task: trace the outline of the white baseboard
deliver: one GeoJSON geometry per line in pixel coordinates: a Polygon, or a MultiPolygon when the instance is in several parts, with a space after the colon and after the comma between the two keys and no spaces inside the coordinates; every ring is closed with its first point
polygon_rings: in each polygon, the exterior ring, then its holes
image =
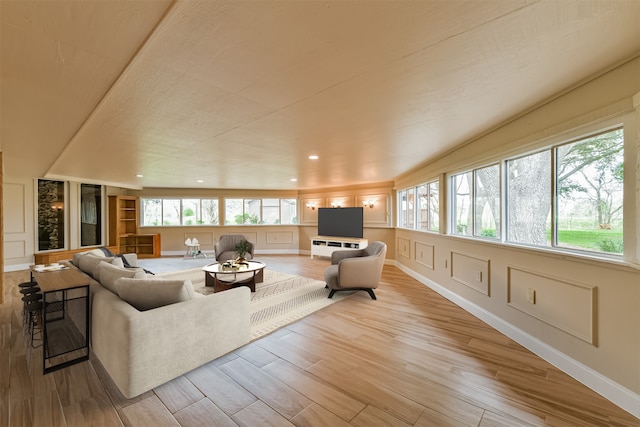
{"type": "MultiPolygon", "coordinates": [[[[301,251],[296,250],[292,249],[283,249],[281,250],[256,250],[255,253],[256,257],[259,255],[272,255],[276,254],[291,255],[295,255],[300,254],[301,251]]],[[[186,252],[183,250],[181,251],[162,251],[160,256],[184,256],[186,252]]],[[[203,250],[202,252],[208,256],[215,259],[215,254],[213,250],[209,251],[203,250]]]]}
{"type": "Polygon", "coordinates": [[[472,303],[433,281],[396,262],[398,268],[412,277],[491,326],[572,377],[636,417],[640,418],[640,396],[632,391],[585,365],[579,362],[518,328],[492,313],[472,303]]]}
{"type": "Polygon", "coordinates": [[[32,264],[33,263],[26,263],[22,264],[8,265],[5,264],[4,268],[4,272],[8,272],[24,270],[28,270],[32,264]]]}

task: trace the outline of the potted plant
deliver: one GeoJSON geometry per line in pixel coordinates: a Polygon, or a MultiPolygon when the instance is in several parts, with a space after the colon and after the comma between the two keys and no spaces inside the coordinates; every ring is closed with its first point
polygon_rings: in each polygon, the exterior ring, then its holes
{"type": "Polygon", "coordinates": [[[236,253],[238,254],[238,258],[236,260],[237,263],[241,263],[246,262],[246,258],[245,257],[248,252],[250,252],[252,244],[246,240],[242,240],[236,244],[235,249],[236,253]]]}

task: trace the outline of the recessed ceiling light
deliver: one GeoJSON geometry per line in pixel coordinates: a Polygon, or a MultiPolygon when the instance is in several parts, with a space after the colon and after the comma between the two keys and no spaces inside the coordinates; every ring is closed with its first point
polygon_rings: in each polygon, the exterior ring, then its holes
{"type": "Polygon", "coordinates": [[[199,183],[203,183],[205,181],[201,179],[199,179],[195,182],[199,183]]]}
{"type": "Polygon", "coordinates": [[[141,174],[136,174],[136,177],[141,178],[144,176],[141,174]]]}
{"type": "Polygon", "coordinates": [[[319,159],[319,156],[315,155],[310,155],[308,158],[311,160],[315,160],[319,159]]]}
{"type": "Polygon", "coordinates": [[[295,178],[291,178],[290,180],[291,182],[295,182],[298,180],[295,178]]]}

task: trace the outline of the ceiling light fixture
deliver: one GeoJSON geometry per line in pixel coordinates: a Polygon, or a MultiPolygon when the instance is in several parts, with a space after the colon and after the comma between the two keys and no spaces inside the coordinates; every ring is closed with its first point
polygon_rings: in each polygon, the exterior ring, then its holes
{"type": "Polygon", "coordinates": [[[319,158],[319,156],[315,155],[310,155],[308,158],[311,160],[318,160],[319,158]]]}
{"type": "Polygon", "coordinates": [[[196,180],[197,183],[204,183],[204,180],[200,179],[196,180]]]}
{"type": "Polygon", "coordinates": [[[141,174],[136,174],[136,177],[141,178],[144,176],[141,174]]]}

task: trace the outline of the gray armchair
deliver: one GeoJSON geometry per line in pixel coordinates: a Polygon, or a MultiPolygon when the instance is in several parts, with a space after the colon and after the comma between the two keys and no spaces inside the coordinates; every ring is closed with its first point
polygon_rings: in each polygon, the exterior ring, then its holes
{"type": "Polygon", "coordinates": [[[332,265],[326,268],[325,273],[325,279],[327,286],[330,290],[328,298],[332,298],[336,291],[357,290],[363,290],[369,293],[372,299],[377,299],[373,291],[378,287],[380,280],[387,249],[387,245],[383,242],[379,241],[374,241],[365,248],[360,250],[348,250],[334,251],[332,254],[332,265]]]}
{"type": "MultiPolygon", "coordinates": [[[[216,261],[223,262],[229,260],[235,260],[238,256],[235,246],[242,241],[247,241],[246,237],[244,235],[236,234],[228,234],[226,235],[222,235],[218,241],[214,246],[216,261]]],[[[250,248],[245,257],[247,260],[251,260],[254,255],[254,243],[248,242],[250,248]]]]}

